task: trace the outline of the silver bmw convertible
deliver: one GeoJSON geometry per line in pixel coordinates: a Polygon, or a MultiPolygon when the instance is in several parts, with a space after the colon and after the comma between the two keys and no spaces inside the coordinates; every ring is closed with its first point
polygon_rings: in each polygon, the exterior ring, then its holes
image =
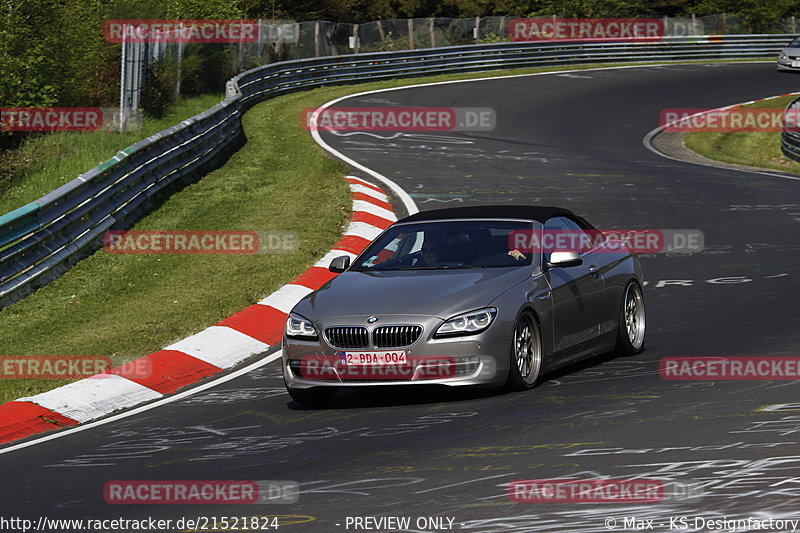
{"type": "Polygon", "coordinates": [[[640,261],[622,242],[602,233],[582,218],[563,208],[530,206],[482,206],[426,211],[404,218],[386,229],[358,257],[336,257],[328,268],[339,275],[297,303],[287,318],[283,340],[283,375],[288,392],[296,402],[313,403],[331,399],[339,387],[435,384],[453,386],[488,385],[520,390],[534,387],[545,373],[577,360],[612,351],[628,356],[644,350],[645,316],[640,261]]]}

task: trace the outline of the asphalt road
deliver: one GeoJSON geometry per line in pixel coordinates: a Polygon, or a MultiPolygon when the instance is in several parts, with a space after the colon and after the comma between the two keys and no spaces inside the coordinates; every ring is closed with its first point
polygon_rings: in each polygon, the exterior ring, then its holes
{"type": "Polygon", "coordinates": [[[398,90],[343,101],[339,106],[414,105],[495,108],[498,123],[494,131],[392,135],[325,135],[326,141],[348,156],[396,181],[424,209],[461,205],[503,203],[560,205],[585,216],[599,227],[701,229],[707,250],[693,255],[643,257],[648,327],[646,352],[633,358],[604,358],[558,372],[536,390],[520,393],[405,389],[342,392],[327,409],[303,409],[288,400],[275,363],[201,393],[131,417],[0,456],[0,517],[96,518],[278,516],[281,531],[388,531],[353,527],[352,517],[398,516],[411,518],[410,531],[558,531],[583,532],[643,529],[645,524],[624,519],[651,520],[655,531],[696,531],[697,518],[800,518],[799,402],[796,381],[664,381],[658,374],[658,360],[666,356],[797,355],[800,350],[800,238],[800,182],[780,177],[705,167],[665,159],[647,150],[641,140],[656,125],[661,108],[713,107],[800,90],[800,77],[776,73],[772,64],[727,64],[632,68],[512,78],[398,90]],[[288,480],[300,483],[300,500],[295,504],[222,505],[112,505],[104,502],[103,487],[108,480],[189,480],[288,480]],[[506,484],[517,479],[649,477],[692,490],[652,504],[518,503],[508,501],[506,484]],[[442,519],[441,527],[419,521],[428,516],[442,519]]]}

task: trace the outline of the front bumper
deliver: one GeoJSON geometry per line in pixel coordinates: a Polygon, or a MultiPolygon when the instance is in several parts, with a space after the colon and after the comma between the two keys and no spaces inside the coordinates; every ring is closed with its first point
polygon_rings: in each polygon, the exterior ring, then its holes
{"type": "Polygon", "coordinates": [[[788,71],[800,71],[800,60],[792,60],[787,58],[785,59],[778,59],[777,64],[777,70],[788,71]]]}
{"type": "MultiPolygon", "coordinates": [[[[322,337],[317,341],[283,338],[282,370],[287,389],[303,389],[311,387],[349,387],[413,385],[430,384],[454,386],[481,385],[501,385],[506,381],[510,356],[509,335],[503,322],[497,320],[484,331],[475,335],[436,339],[431,335],[441,320],[431,316],[431,320],[415,320],[426,323],[424,332],[420,339],[409,346],[389,349],[369,347],[362,349],[346,349],[332,346],[322,337]],[[341,352],[406,352],[408,363],[398,365],[376,365],[371,367],[347,365],[342,361],[341,352]]],[[[323,327],[318,326],[317,331],[324,331],[323,327]]]]}
{"type": "Polygon", "coordinates": [[[490,356],[431,357],[417,358],[408,365],[386,365],[382,367],[355,367],[338,364],[338,357],[320,357],[304,361],[290,360],[285,363],[283,368],[285,381],[288,388],[297,389],[324,386],[348,387],[413,385],[430,384],[457,386],[488,384],[494,383],[497,374],[494,357],[490,356]]]}

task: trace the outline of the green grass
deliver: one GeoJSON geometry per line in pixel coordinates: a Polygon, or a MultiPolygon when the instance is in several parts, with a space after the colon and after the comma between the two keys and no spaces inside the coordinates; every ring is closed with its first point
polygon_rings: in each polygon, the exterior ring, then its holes
{"type": "MultiPolygon", "coordinates": [[[[783,155],[780,148],[781,142],[781,132],[692,132],[685,135],[684,142],[687,148],[707,158],[723,162],[796,173],[800,173],[800,163],[790,160],[783,155]]],[[[796,97],[788,96],[748,105],[743,107],[754,108],[784,108],[796,97]]]]}
{"type": "MultiPolygon", "coordinates": [[[[403,86],[417,83],[608,66],[587,65],[442,75],[424,78],[391,80],[354,86],[332,87],[278,97],[255,106],[242,117],[249,142],[222,167],[171,197],[162,207],[141,220],[133,229],[281,230],[298,232],[300,249],[294,254],[268,255],[119,255],[99,251],[50,284],[0,312],[0,358],[9,355],[74,355],[111,356],[116,365],[152,352],[204,328],[266,296],[302,272],[332,247],[349,217],[350,199],[344,176],[347,168],[327,156],[300,125],[301,110],[318,106],[334,98],[366,90],[403,86]]],[[[143,137],[214,105],[219,97],[205,97],[186,102],[172,111],[167,121],[148,122],[144,131],[121,135],[113,133],[56,134],[36,139],[21,149],[28,161],[17,180],[7,185],[0,206],[0,213],[30,202],[143,137]]],[[[64,381],[36,380],[0,380],[0,403],[60,386],[64,381]]]]}
{"type": "Polygon", "coordinates": [[[142,129],[120,133],[103,131],[91,132],[60,132],[34,137],[23,143],[14,155],[14,161],[19,167],[15,174],[13,181],[8,179],[0,183],[0,215],[30,202],[66,183],[111,157],[118,151],[211,107],[220,101],[222,95],[207,95],[185,100],[177,104],[161,119],[145,119],[142,129]]]}
{"type": "MultiPolygon", "coordinates": [[[[301,93],[262,103],[244,115],[244,126],[250,141],[223,166],[170,198],[163,206],[140,221],[134,230],[170,229],[243,230],[259,231],[278,230],[297,232],[300,240],[299,252],[292,254],[221,255],[120,255],[98,251],[57,280],[0,312],[0,355],[110,355],[117,364],[151,352],[198,331],[266,296],[306,269],[336,242],[349,215],[350,199],[342,165],[325,156],[299,124],[300,111],[309,105],[309,95],[301,93]]],[[[47,390],[64,383],[50,380],[0,381],[0,402],[47,390]]]]}

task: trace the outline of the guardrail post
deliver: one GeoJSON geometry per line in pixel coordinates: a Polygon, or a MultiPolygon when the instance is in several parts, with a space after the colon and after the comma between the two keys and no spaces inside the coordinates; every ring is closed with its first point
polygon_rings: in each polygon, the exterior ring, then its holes
{"type": "Polygon", "coordinates": [[[379,35],[381,42],[381,46],[380,48],[383,52],[386,48],[386,39],[384,29],[382,23],[382,21],[378,20],[377,23],[377,27],[379,35]]]}
{"type": "Polygon", "coordinates": [[[256,55],[260,63],[262,55],[263,51],[264,37],[263,23],[262,19],[258,19],[258,36],[256,50],[256,55]]]}
{"type": "Polygon", "coordinates": [[[409,43],[408,48],[411,50],[415,49],[414,28],[414,19],[412,18],[407,19],[408,35],[408,39],[409,43]]]}
{"type": "Polygon", "coordinates": [[[125,113],[125,95],[126,73],[127,51],[126,42],[127,24],[123,23],[122,30],[121,56],[120,89],[119,121],[119,130],[120,132],[124,131],[125,113]]]}
{"type": "Polygon", "coordinates": [[[176,75],[175,98],[176,101],[180,99],[181,88],[182,66],[184,44],[182,41],[183,29],[183,25],[181,21],[178,31],[180,36],[177,43],[176,64],[176,75]]]}

